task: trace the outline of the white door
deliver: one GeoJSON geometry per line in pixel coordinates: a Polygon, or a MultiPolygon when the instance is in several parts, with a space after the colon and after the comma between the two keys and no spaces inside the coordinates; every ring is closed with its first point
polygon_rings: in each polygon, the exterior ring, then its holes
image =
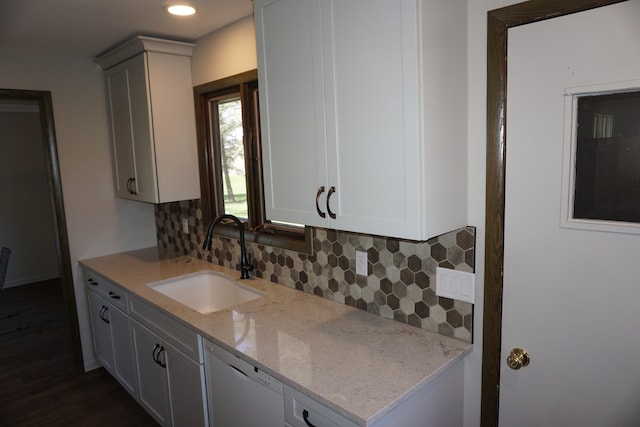
{"type": "Polygon", "coordinates": [[[504,282],[500,395],[500,426],[640,426],[640,235],[566,228],[561,227],[562,186],[565,89],[581,86],[596,86],[640,79],[640,0],[627,2],[510,29],[508,36],[508,83],[504,282]],[[505,362],[511,350],[518,347],[525,349],[530,357],[530,364],[518,370],[511,370],[505,362]]]}

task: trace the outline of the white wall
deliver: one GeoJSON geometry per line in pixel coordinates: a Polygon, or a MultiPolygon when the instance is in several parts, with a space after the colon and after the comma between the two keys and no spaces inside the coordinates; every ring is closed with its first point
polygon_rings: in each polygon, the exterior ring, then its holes
{"type": "Polygon", "coordinates": [[[192,84],[196,86],[257,68],[257,60],[255,30],[252,16],[249,16],[201,38],[197,41],[191,61],[192,69],[192,84]]]}
{"type": "Polygon", "coordinates": [[[484,280],[485,246],[486,146],[486,99],[487,11],[521,2],[517,0],[467,0],[468,12],[468,79],[469,96],[468,119],[468,190],[469,198],[468,224],[477,226],[476,239],[476,301],[474,307],[474,344],[472,353],[466,358],[465,375],[465,427],[474,427],[479,425],[480,421],[482,330],[484,280]]]}
{"type": "Polygon", "coordinates": [[[102,70],[88,58],[68,57],[20,51],[0,50],[0,87],[8,89],[43,90],[52,92],[53,110],[72,266],[85,368],[91,368],[97,365],[91,346],[91,338],[86,299],[81,270],[77,260],[90,257],[156,245],[154,209],[152,205],[117,199],[114,192],[108,117],[102,70]]]}

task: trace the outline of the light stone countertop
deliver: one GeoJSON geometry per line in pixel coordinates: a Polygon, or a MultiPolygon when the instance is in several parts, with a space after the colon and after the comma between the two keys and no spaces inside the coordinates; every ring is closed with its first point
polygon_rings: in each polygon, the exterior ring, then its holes
{"type": "Polygon", "coordinates": [[[471,344],[368,313],[364,311],[256,278],[240,281],[238,272],[191,257],[166,254],[154,247],[79,261],[85,266],[121,286],[132,294],[151,303],[208,339],[360,425],[365,426],[376,422],[449,367],[458,362],[471,350],[471,344]],[[222,273],[267,295],[225,310],[203,315],[150,288],[149,283],[203,270],[211,270],[222,273]]]}

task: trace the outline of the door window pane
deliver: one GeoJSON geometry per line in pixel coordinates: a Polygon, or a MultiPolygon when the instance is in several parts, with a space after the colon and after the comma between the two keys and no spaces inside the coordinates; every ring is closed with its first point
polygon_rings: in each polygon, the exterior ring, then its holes
{"type": "Polygon", "coordinates": [[[573,218],[586,219],[631,222],[640,222],[640,91],[582,96],[578,98],[577,131],[575,170],[575,185],[573,218]]]}

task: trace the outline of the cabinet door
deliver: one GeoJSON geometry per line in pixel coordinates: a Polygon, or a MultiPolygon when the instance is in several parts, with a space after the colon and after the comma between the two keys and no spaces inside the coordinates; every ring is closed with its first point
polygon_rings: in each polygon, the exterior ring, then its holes
{"type": "Polygon", "coordinates": [[[208,425],[208,417],[206,401],[204,374],[204,365],[195,362],[170,345],[164,344],[165,350],[161,355],[167,366],[168,381],[171,409],[172,425],[177,427],[184,426],[191,426],[195,427],[208,425]]]}
{"type": "Polygon", "coordinates": [[[89,300],[95,353],[104,368],[114,375],[114,358],[112,341],[109,321],[104,312],[108,310],[108,306],[101,297],[92,292],[88,292],[89,300]]]}
{"type": "Polygon", "coordinates": [[[108,316],[110,321],[111,331],[111,338],[113,347],[114,361],[114,375],[116,378],[130,394],[137,397],[137,374],[135,364],[135,357],[132,344],[130,322],[129,317],[114,306],[109,308],[108,316]]]}
{"type": "Polygon", "coordinates": [[[185,426],[195,427],[208,425],[204,376],[204,366],[194,361],[163,340],[157,335],[134,320],[130,320],[136,354],[139,383],[139,400],[142,405],[161,425],[178,427],[185,426]]]}
{"type": "Polygon", "coordinates": [[[255,10],[259,71],[261,130],[264,174],[265,204],[268,219],[321,226],[326,226],[326,219],[321,218],[316,211],[316,195],[321,185],[326,188],[318,201],[325,212],[327,190],[323,73],[322,66],[322,36],[320,24],[320,0],[255,0],[255,10]]]}
{"type": "Polygon", "coordinates": [[[123,198],[135,198],[133,193],[132,182],[135,178],[135,173],[133,145],[131,130],[131,120],[129,98],[129,84],[126,64],[121,64],[109,70],[106,75],[107,81],[110,109],[115,167],[116,183],[116,195],[123,198]]]}
{"type": "Polygon", "coordinates": [[[147,80],[146,54],[142,53],[108,70],[107,75],[110,102],[116,176],[116,189],[118,197],[151,202],[157,202],[156,166],[153,139],[150,102],[147,80]]]}
{"type": "Polygon", "coordinates": [[[171,426],[169,393],[166,368],[166,363],[162,362],[165,366],[161,365],[159,352],[162,342],[158,336],[146,328],[135,321],[131,320],[131,327],[136,355],[136,363],[138,372],[139,386],[139,401],[144,408],[163,426],[171,426]]]}
{"type": "MultiPolygon", "coordinates": [[[[153,144],[154,156],[151,160],[155,161],[157,197],[159,203],[181,200],[196,199],[200,197],[197,143],[193,88],[191,77],[190,57],[184,56],[152,52],[145,52],[147,71],[147,85],[151,104],[153,144]]],[[[153,171],[150,164],[149,170],[153,171]]]]}
{"type": "Polygon", "coordinates": [[[131,116],[131,127],[135,172],[136,200],[158,203],[157,175],[155,157],[154,135],[152,130],[151,103],[148,82],[147,54],[143,53],[125,62],[127,69],[129,89],[129,97],[131,116]]]}
{"type": "Polygon", "coordinates": [[[328,226],[345,230],[402,237],[415,237],[419,220],[422,195],[420,158],[422,154],[418,132],[418,57],[417,10],[415,0],[351,0],[347,1],[332,1],[332,12],[323,14],[323,29],[333,37],[325,47],[325,72],[328,126],[327,136],[329,181],[328,186],[337,188],[330,200],[331,209],[338,217],[328,226]]]}

